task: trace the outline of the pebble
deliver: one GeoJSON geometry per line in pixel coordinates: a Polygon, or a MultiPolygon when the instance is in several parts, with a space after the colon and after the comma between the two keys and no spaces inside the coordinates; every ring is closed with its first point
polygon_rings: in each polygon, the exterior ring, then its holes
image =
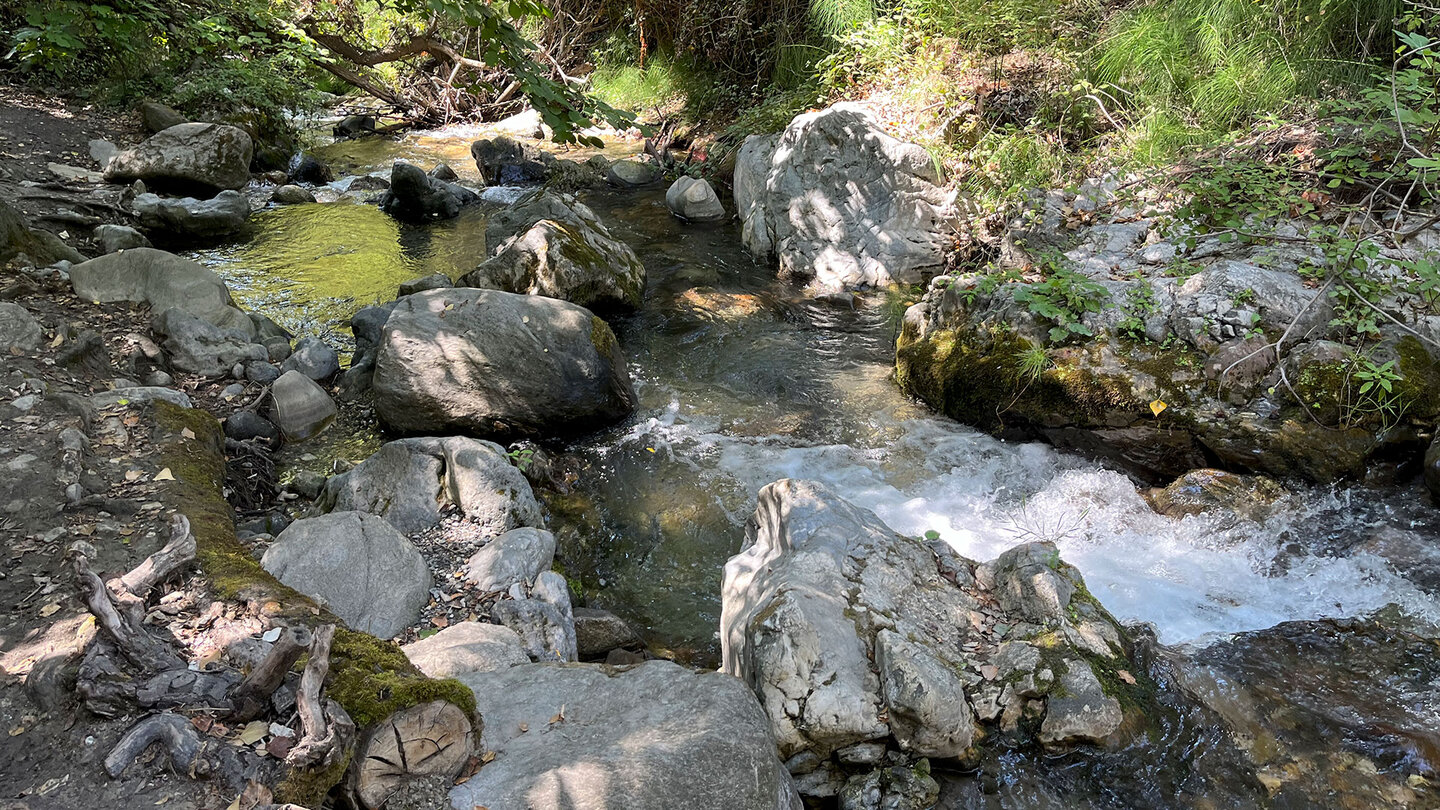
{"type": "Polygon", "coordinates": [[[85,497],[86,491],[84,487],[77,482],[66,487],[65,494],[68,502],[73,503],[77,503],[85,497]]]}
{"type": "MultiPolygon", "coordinates": [[[[235,383],[228,386],[222,390],[221,395],[224,399],[229,400],[233,399],[242,395],[245,390],[245,386],[240,383],[235,383]]],[[[243,378],[243,366],[240,374],[243,378]]]]}
{"type": "Polygon", "coordinates": [[[33,394],[19,397],[11,402],[11,406],[22,412],[27,412],[40,402],[40,396],[33,394]]]}

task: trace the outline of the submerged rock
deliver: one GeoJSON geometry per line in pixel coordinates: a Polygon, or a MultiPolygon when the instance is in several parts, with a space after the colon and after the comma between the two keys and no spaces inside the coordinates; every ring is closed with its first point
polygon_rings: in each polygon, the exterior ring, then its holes
{"type": "Polygon", "coordinates": [[[151,193],[140,194],[135,198],[133,206],[142,226],[159,238],[179,242],[214,241],[237,237],[245,231],[251,211],[248,199],[238,192],[226,190],[210,199],[187,197],[177,199],[160,197],[151,193]]]}
{"type": "Polygon", "coordinates": [[[529,196],[493,217],[487,228],[487,244],[492,245],[493,256],[460,279],[460,285],[557,298],[589,308],[610,309],[639,307],[645,286],[646,274],[644,265],[629,246],[613,237],[594,212],[571,196],[544,192],[529,196]]]}
{"type": "Polygon", "coordinates": [[[460,677],[474,691],[483,724],[481,749],[495,752],[495,758],[451,792],[451,803],[458,807],[484,806],[492,810],[527,810],[538,807],[565,807],[574,810],[674,810],[802,810],[789,776],[777,758],[765,719],[744,684],[724,674],[694,672],[669,662],[653,661],[622,669],[593,665],[534,664],[460,677]]]}
{"type": "Polygon", "coordinates": [[[954,192],[944,191],[935,161],[922,147],[900,141],[884,133],[863,107],[848,103],[796,117],[781,134],[747,138],[736,161],[734,194],[746,247],[757,256],[777,258],[782,277],[812,280],[816,287],[830,289],[917,283],[942,268],[958,223],[954,192]]]}
{"type": "Polygon", "coordinates": [[[1105,740],[1119,732],[1126,713],[1121,707],[1154,705],[1144,686],[1118,679],[1099,687],[1093,667],[1109,672],[1130,669],[1126,637],[1112,618],[1088,596],[1077,570],[1061,562],[1053,544],[1022,544],[984,567],[962,558],[943,545],[896,535],[872,513],[852,506],[819,483],[785,480],[765,487],[747,531],[745,549],[726,564],[721,624],[723,671],[745,679],[760,697],[783,757],[813,757],[808,769],[858,743],[880,742],[907,756],[973,758],[972,746],[989,728],[1017,732],[1021,718],[1041,719],[1040,742],[1056,745],[1105,740]]]}
{"type": "Polygon", "coordinates": [[[406,432],[465,430],[483,435],[535,437],[583,433],[602,427],[626,416],[633,407],[634,396],[624,358],[609,326],[584,308],[554,299],[485,290],[457,288],[427,291],[400,300],[386,322],[373,376],[377,415],[390,428],[406,432]]]}
{"type": "Polygon", "coordinates": [[[361,510],[382,516],[406,534],[438,524],[443,507],[452,506],[496,536],[520,527],[538,527],[543,525],[539,507],[524,476],[509,462],[503,449],[491,442],[461,437],[402,439],[385,444],[379,451],[351,470],[328,479],[318,505],[321,510],[361,510]]]}
{"type": "Polygon", "coordinates": [[[204,123],[181,123],[162,130],[139,144],[114,156],[106,166],[104,179],[116,183],[128,183],[138,179],[150,186],[216,191],[242,188],[248,181],[252,150],[251,138],[241,129],[228,125],[204,123]]]}
{"type": "Polygon", "coordinates": [[[1248,476],[1211,469],[1190,471],[1164,488],[1147,491],[1146,497],[1157,513],[1176,518],[1218,510],[1228,511],[1249,520],[1260,522],[1273,514],[1279,503],[1289,494],[1283,486],[1264,476],[1248,476]]]}
{"type": "Polygon", "coordinates": [[[262,566],[283,583],[319,601],[353,628],[388,640],[419,619],[421,608],[428,602],[432,579],[427,564],[410,542],[383,519],[360,512],[341,512],[297,521],[282,531],[261,559],[262,566]]]}

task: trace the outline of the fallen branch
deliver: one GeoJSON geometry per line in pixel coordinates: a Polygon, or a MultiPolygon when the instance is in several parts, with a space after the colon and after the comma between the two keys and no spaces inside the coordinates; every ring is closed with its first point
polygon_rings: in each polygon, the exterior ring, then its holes
{"type": "Polygon", "coordinates": [[[113,600],[110,592],[96,575],[89,569],[87,556],[83,551],[89,544],[77,544],[72,547],[74,569],[81,594],[90,612],[95,616],[98,628],[115,646],[124,657],[145,673],[156,673],[185,668],[185,664],[169,646],[149,634],[135,617],[122,614],[113,600]]]}
{"type": "Polygon", "coordinates": [[[108,776],[117,779],[135,759],[155,742],[163,743],[174,767],[179,771],[194,776],[192,769],[198,763],[202,745],[198,731],[188,720],[179,715],[167,712],[150,716],[140,721],[124,734],[105,759],[104,766],[108,776]]]}
{"type": "Polygon", "coordinates": [[[111,590],[118,594],[125,592],[134,597],[144,599],[152,588],[195,559],[197,551],[196,540],[187,517],[177,512],[172,518],[170,539],[164,547],[149,556],[139,565],[124,575],[107,583],[111,590]]]}
{"type": "Polygon", "coordinates": [[[274,691],[283,683],[285,675],[290,671],[299,657],[312,644],[312,637],[307,628],[297,626],[286,628],[262,661],[256,665],[230,695],[230,700],[234,707],[233,719],[243,722],[252,720],[264,712],[274,691]]]}
{"type": "Polygon", "coordinates": [[[340,705],[332,700],[321,701],[320,692],[329,667],[329,656],[336,626],[327,624],[315,629],[310,648],[310,657],[301,678],[296,707],[302,730],[302,737],[286,757],[287,763],[295,768],[326,767],[341,761],[353,743],[356,729],[353,721],[340,705]]]}

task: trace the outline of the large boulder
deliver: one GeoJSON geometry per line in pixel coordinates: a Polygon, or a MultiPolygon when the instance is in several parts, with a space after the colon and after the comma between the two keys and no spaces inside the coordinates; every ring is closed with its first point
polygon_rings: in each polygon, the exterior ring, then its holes
{"type": "Polygon", "coordinates": [[[397,219],[416,223],[457,217],[462,206],[479,201],[478,196],[464,187],[429,176],[419,167],[397,160],[392,167],[390,189],[381,197],[380,208],[397,219]]]}
{"type": "Polygon", "coordinates": [[[502,447],[486,441],[462,437],[422,438],[394,440],[351,470],[328,479],[318,504],[322,510],[360,510],[385,517],[392,525],[406,534],[434,526],[440,520],[442,508],[453,506],[492,537],[522,527],[542,527],[541,511],[523,474],[510,463],[502,447]]]}
{"type": "Polygon", "coordinates": [[[1021,720],[1042,720],[1041,742],[1053,745],[1108,740],[1121,729],[1122,706],[1154,706],[1153,696],[1137,678],[1099,683],[1094,671],[1139,670],[1128,662],[1128,640],[1119,626],[1085,591],[1078,571],[1062,562],[1052,544],[1022,544],[985,567],[964,559],[939,541],[928,543],[894,533],[872,513],[850,504],[819,483],[783,479],[764,488],[747,530],[745,547],[725,567],[721,624],[723,669],[753,686],[768,717],[782,756],[813,772],[829,757],[853,760],[854,747],[879,743],[906,756],[969,760],[985,726],[1016,733],[1021,720]]]}
{"type": "Polygon", "coordinates": [[[533,664],[459,677],[474,690],[483,725],[482,749],[496,755],[473,776],[450,792],[453,806],[511,810],[564,807],[573,810],[672,810],[800,810],[801,805],[789,776],[777,758],[765,719],[744,684],[724,674],[694,672],[669,662],[653,661],[625,669],[576,664],[533,664]]]}
{"type": "Polygon", "coordinates": [[[427,291],[400,300],[386,322],[374,372],[375,410],[388,427],[404,432],[471,431],[482,435],[535,437],[589,432],[614,422],[631,412],[635,399],[623,355],[609,325],[583,308],[557,299],[477,289],[459,288],[427,291]]]}
{"type": "Polygon", "coordinates": [[[249,200],[238,192],[227,189],[209,200],[192,197],[163,198],[151,193],[139,194],[132,205],[142,226],[160,241],[184,243],[218,241],[237,237],[246,231],[251,210],[249,200]]]}
{"type": "Polygon", "coordinates": [[[472,143],[471,154],[483,180],[488,185],[509,185],[542,182],[548,177],[557,160],[553,155],[532,145],[517,141],[510,137],[504,135],[491,139],[481,139],[472,143]]]}
{"type": "Polygon", "coordinates": [[[610,309],[638,307],[643,294],[646,276],[644,265],[629,246],[613,237],[593,211],[570,196],[544,192],[527,197],[494,217],[487,226],[487,244],[492,246],[492,257],[461,278],[460,285],[557,298],[589,308],[610,309]]]}
{"type": "Polygon", "coordinates": [[[724,219],[725,210],[713,188],[705,179],[682,176],[666,191],[666,206],[677,216],[688,221],[710,221],[724,219]]]}
{"type": "Polygon", "coordinates": [[[77,296],[84,300],[108,303],[123,301],[148,304],[153,312],[159,314],[174,307],[222,329],[235,330],[252,339],[257,333],[252,320],[232,304],[228,289],[222,280],[210,270],[190,260],[154,248],[135,248],[95,258],[70,268],[70,280],[77,296]]]}
{"type": "Polygon", "coordinates": [[[432,580],[428,566],[414,546],[385,520],[362,512],[340,512],[296,521],[282,531],[261,559],[262,566],[283,583],[319,601],[352,628],[387,639],[397,635],[419,619],[420,611],[428,601],[432,580]]]}
{"type": "Polygon", "coordinates": [[[151,186],[184,190],[203,190],[213,192],[226,189],[241,189],[248,181],[252,150],[251,138],[241,129],[229,125],[206,123],[182,123],[164,129],[137,145],[114,156],[106,166],[104,179],[117,183],[127,183],[138,179],[151,186]]]}
{"type": "Polygon", "coordinates": [[[253,342],[243,331],[232,328],[221,328],[176,306],[163,311],[152,320],[152,328],[162,339],[161,346],[172,367],[184,372],[211,377],[219,377],[230,373],[237,363],[262,362],[268,357],[265,348],[253,342]]]}
{"type": "Polygon", "coordinates": [[[734,178],[734,195],[745,245],[757,256],[777,258],[782,277],[812,280],[815,286],[828,289],[916,283],[942,268],[958,222],[954,193],[944,190],[936,164],[925,149],[885,134],[863,106],[847,103],[796,117],[780,135],[748,137],[738,155],[734,178]]]}

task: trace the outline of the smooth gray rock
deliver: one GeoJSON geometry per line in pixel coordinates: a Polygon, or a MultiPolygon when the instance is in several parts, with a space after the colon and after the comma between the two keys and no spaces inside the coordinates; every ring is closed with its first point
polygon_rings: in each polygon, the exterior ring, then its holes
{"type": "Polygon", "coordinates": [[[440,162],[427,173],[432,179],[451,183],[457,182],[460,178],[454,169],[446,163],[440,162]]]}
{"type": "Polygon", "coordinates": [[[1105,694],[1090,665],[1082,660],[1068,660],[1069,671],[1060,676],[1058,692],[1049,698],[1045,716],[1038,738],[1046,744],[1083,741],[1099,742],[1117,730],[1123,721],[1123,715],[1119,701],[1105,694]]]}
{"type": "Polygon", "coordinates": [[[385,304],[366,306],[357,311],[351,318],[350,325],[356,341],[356,354],[361,355],[371,352],[378,348],[383,336],[383,328],[397,302],[389,302],[385,304]]]}
{"type": "Polygon", "coordinates": [[[282,436],[280,430],[270,421],[251,411],[242,410],[234,413],[226,419],[223,427],[226,437],[239,441],[244,441],[261,438],[277,442],[282,436]]]}
{"type": "Polygon", "coordinates": [[[91,157],[98,165],[102,173],[107,166],[109,162],[120,150],[114,143],[103,139],[90,139],[88,143],[89,153],[91,157]]]}
{"type": "Polygon", "coordinates": [[[689,221],[711,221],[723,219],[725,215],[725,209],[711,185],[704,179],[682,176],[666,191],[666,206],[676,215],[689,221]]]}
{"type": "Polygon", "coordinates": [[[318,382],[332,378],[339,370],[339,354],[317,337],[306,337],[297,341],[290,356],[281,363],[281,371],[297,371],[318,382]]]}
{"type": "Polygon", "coordinates": [[[697,673],[669,662],[653,661],[622,669],[593,665],[534,664],[461,677],[476,694],[477,708],[483,719],[482,749],[497,753],[477,774],[450,792],[454,807],[484,806],[492,810],[526,810],[563,807],[569,810],[675,810],[802,810],[789,775],[776,757],[766,720],[742,682],[718,673],[697,673]],[[563,721],[550,722],[563,708],[563,721]]]}
{"type": "Polygon", "coordinates": [[[188,189],[197,188],[215,191],[241,188],[249,181],[249,168],[253,149],[250,136],[237,127],[207,123],[181,123],[160,131],[141,143],[114,156],[105,169],[105,179],[114,183],[127,183],[139,179],[152,186],[188,189]]]}
{"type": "Polygon", "coordinates": [[[590,308],[632,309],[640,305],[647,275],[643,264],[629,246],[613,237],[594,212],[571,196],[546,191],[528,196],[492,218],[487,227],[487,244],[492,246],[492,257],[461,278],[459,285],[558,298],[590,308]]]}
{"type": "Polygon", "coordinates": [[[215,241],[233,237],[245,232],[251,211],[249,200],[239,192],[226,190],[210,199],[200,199],[193,197],[165,198],[149,193],[138,195],[132,204],[142,226],[153,233],[162,232],[167,239],[182,241],[215,241]]]}
{"type": "Polygon", "coordinates": [[[433,678],[447,678],[494,671],[531,663],[522,646],[520,637],[511,629],[502,625],[468,621],[452,625],[431,636],[403,646],[402,650],[413,664],[423,673],[433,678]]]}
{"type": "Polygon", "coordinates": [[[374,373],[375,410],[389,428],[405,432],[470,431],[481,435],[546,436],[583,433],[612,423],[629,413],[635,400],[624,358],[608,325],[584,308],[554,299],[488,290],[456,288],[429,291],[401,298],[385,324],[374,373]]]}
{"type": "Polygon", "coordinates": [[[277,187],[272,194],[272,202],[282,205],[291,205],[317,202],[314,193],[298,185],[288,184],[277,187]]]}
{"type": "Polygon", "coordinates": [[[613,185],[624,187],[636,187],[646,185],[659,179],[660,173],[655,165],[636,160],[617,160],[609,166],[606,175],[606,180],[613,185]]]}
{"type": "Polygon", "coordinates": [[[167,105],[157,102],[147,100],[141,102],[138,108],[144,130],[152,134],[160,132],[171,127],[186,123],[187,119],[177,111],[167,105]]]}
{"type": "Polygon", "coordinates": [[[392,167],[390,187],[380,202],[381,209],[398,219],[410,222],[423,222],[454,218],[463,206],[478,201],[478,196],[461,186],[430,177],[419,167],[397,160],[392,167]]]}
{"type": "Polygon", "coordinates": [[[39,345],[42,335],[42,328],[25,307],[9,302],[0,302],[0,352],[7,353],[12,351],[29,352],[39,345]]]}
{"type": "Polygon", "coordinates": [[[435,273],[430,275],[410,280],[400,283],[397,294],[401,297],[433,289],[440,289],[454,287],[453,283],[449,276],[443,273],[435,273]]]}
{"type": "Polygon", "coordinates": [[[281,368],[265,360],[256,360],[245,364],[245,376],[247,380],[263,385],[268,385],[276,381],[282,373],[281,368]]]}
{"type": "Polygon", "coordinates": [[[489,442],[465,437],[419,438],[392,441],[350,471],[331,477],[318,504],[322,510],[360,510],[385,517],[402,532],[409,533],[433,526],[440,520],[442,507],[453,506],[488,533],[497,536],[516,528],[543,526],[539,507],[523,474],[509,462],[502,447],[489,442]]]}
{"type": "Polygon", "coordinates": [[[181,371],[213,377],[226,376],[237,364],[266,359],[265,347],[252,343],[240,330],[219,328],[207,321],[181,309],[172,307],[163,311],[152,323],[153,331],[162,336],[161,347],[173,367],[181,371]]]}
{"type": "Polygon", "coordinates": [[[593,608],[573,608],[578,657],[582,659],[601,658],[614,649],[642,647],[643,642],[633,629],[621,618],[607,611],[593,608]]]}
{"type": "Polygon", "coordinates": [[[466,581],[482,591],[507,591],[512,584],[533,582],[540,573],[552,568],[557,539],[550,532],[529,526],[508,531],[496,537],[472,556],[462,570],[466,581]]]}
{"type": "Polygon", "coordinates": [[[99,257],[73,266],[69,270],[70,281],[77,296],[84,300],[105,303],[124,301],[148,304],[155,315],[176,308],[200,318],[221,329],[237,330],[249,338],[255,335],[255,326],[244,312],[233,306],[228,289],[222,280],[210,270],[190,260],[153,248],[137,248],[99,257]]]}
{"type": "Polygon", "coordinates": [[[107,254],[130,249],[151,247],[150,241],[137,230],[128,226],[109,224],[103,224],[95,227],[94,236],[101,246],[103,253],[107,254]]]}
{"type": "Polygon", "coordinates": [[[260,560],[263,567],[283,583],[321,602],[352,628],[386,639],[395,636],[419,619],[420,611],[428,601],[432,580],[427,564],[412,544],[383,519],[360,512],[341,512],[296,521],[282,532],[260,560]]]}
{"type": "Polygon", "coordinates": [[[492,186],[541,182],[548,177],[556,161],[554,156],[533,146],[503,135],[492,139],[480,139],[471,144],[471,154],[485,184],[492,186]]]}
{"type": "Polygon", "coordinates": [[[271,419],[289,441],[302,441],[316,436],[333,422],[338,410],[330,396],[314,381],[297,371],[291,370],[281,375],[271,387],[271,419]]]}
{"type": "Polygon", "coordinates": [[[954,192],[945,190],[933,159],[921,146],[901,142],[884,132],[862,106],[848,103],[797,116],[779,136],[750,136],[743,145],[735,168],[734,193],[745,245],[757,256],[777,258],[782,277],[812,280],[816,288],[831,289],[918,282],[941,267],[959,222],[954,192]]]}

